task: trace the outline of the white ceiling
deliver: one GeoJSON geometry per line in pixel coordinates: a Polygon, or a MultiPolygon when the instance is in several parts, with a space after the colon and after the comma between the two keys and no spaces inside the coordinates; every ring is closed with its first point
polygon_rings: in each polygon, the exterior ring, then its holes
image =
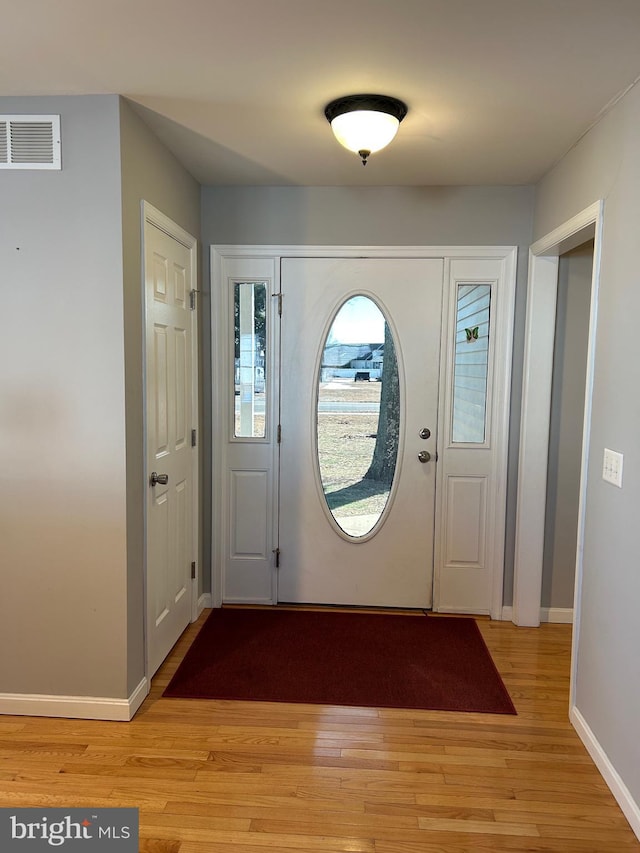
{"type": "Polygon", "coordinates": [[[145,120],[203,184],[225,185],[444,185],[529,184],[540,178],[594,122],[605,107],[640,76],[640,0],[180,0],[2,0],[0,34],[0,95],[118,93],[127,96],[145,120]],[[367,167],[335,142],[322,111],[327,102],[340,95],[373,91],[400,97],[410,110],[390,148],[372,156],[367,167]]]}

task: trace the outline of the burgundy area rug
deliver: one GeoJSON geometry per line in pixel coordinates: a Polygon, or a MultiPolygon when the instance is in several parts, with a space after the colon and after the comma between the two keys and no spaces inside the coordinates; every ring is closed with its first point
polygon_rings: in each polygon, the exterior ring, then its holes
{"type": "Polygon", "coordinates": [[[513,714],[517,713],[473,618],[461,618],[330,611],[279,610],[275,609],[213,609],[163,695],[167,697],[184,698],[252,700],[281,702],[513,714]]]}

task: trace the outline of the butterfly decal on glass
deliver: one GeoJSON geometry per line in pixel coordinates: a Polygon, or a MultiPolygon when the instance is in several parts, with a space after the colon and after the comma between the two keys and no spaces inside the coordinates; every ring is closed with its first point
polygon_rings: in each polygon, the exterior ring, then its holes
{"type": "Polygon", "coordinates": [[[475,340],[478,340],[479,334],[479,328],[480,327],[476,326],[472,328],[465,328],[466,338],[466,342],[470,343],[475,340]]]}

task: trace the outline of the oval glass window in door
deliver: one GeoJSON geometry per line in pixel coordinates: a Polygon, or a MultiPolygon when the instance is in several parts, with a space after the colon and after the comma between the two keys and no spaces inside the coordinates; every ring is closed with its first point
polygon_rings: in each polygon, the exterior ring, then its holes
{"type": "Polygon", "coordinates": [[[348,299],[337,312],[323,346],[318,379],[317,410],[317,450],[321,484],[328,509],[339,528],[348,536],[356,539],[368,536],[381,521],[391,493],[395,476],[400,430],[400,388],[395,345],[390,327],[378,305],[369,296],[357,295],[348,299]]]}

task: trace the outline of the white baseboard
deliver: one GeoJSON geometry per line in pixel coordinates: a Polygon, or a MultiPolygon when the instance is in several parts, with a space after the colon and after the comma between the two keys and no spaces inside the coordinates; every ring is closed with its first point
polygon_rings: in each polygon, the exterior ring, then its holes
{"type": "Polygon", "coordinates": [[[203,593],[199,598],[197,604],[197,614],[198,616],[202,613],[204,609],[212,608],[212,597],[210,593],[203,593]]]}
{"type": "MultiPolygon", "coordinates": [[[[554,623],[573,624],[573,608],[540,608],[540,621],[546,623],[554,623]]],[[[513,614],[513,610],[512,606],[504,606],[502,609],[501,621],[512,621],[513,614]]]]}
{"type": "Polygon", "coordinates": [[[144,677],[129,698],[128,702],[129,704],[129,715],[128,720],[131,720],[144,701],[148,694],[150,689],[150,684],[147,678],[144,677]]]}
{"type": "Polygon", "coordinates": [[[99,697],[65,696],[34,694],[0,694],[0,714],[89,719],[112,721],[130,721],[148,694],[150,685],[144,677],[128,699],[120,699],[99,697]]]}
{"type": "Polygon", "coordinates": [[[541,622],[571,624],[573,623],[573,608],[541,608],[541,622]]]}
{"type": "Polygon", "coordinates": [[[490,614],[488,610],[484,609],[477,609],[477,610],[466,608],[444,607],[446,608],[434,608],[433,612],[443,615],[458,615],[481,616],[489,616],[490,614]]]}
{"type": "Polygon", "coordinates": [[[570,719],[579,736],[611,791],[628,821],[635,835],[640,839],[640,807],[634,799],[579,710],[574,705],[570,711],[570,719]]]}

